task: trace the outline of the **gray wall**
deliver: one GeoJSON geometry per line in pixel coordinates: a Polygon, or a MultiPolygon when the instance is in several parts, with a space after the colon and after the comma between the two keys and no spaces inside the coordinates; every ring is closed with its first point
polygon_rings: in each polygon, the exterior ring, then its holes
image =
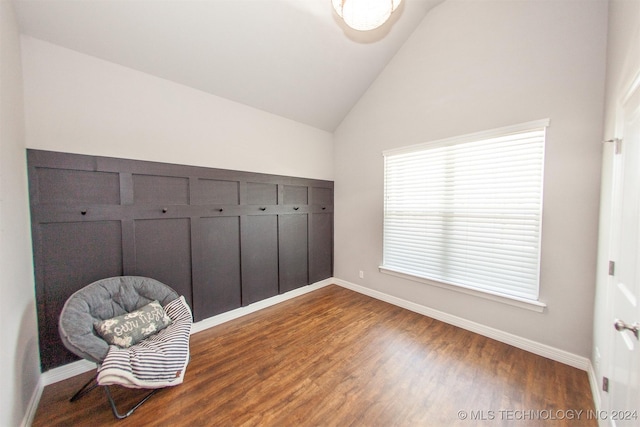
{"type": "Polygon", "coordinates": [[[607,17],[607,3],[603,1],[576,2],[570,1],[447,1],[432,10],[335,132],[335,277],[584,357],[589,357],[591,350],[599,192],[607,17]],[[546,150],[540,299],[549,306],[542,314],[437,287],[379,273],[377,268],[382,260],[383,172],[383,150],[515,124],[550,117],[546,150]],[[360,270],[364,271],[364,280],[357,277],[360,270]]]}
{"type": "Polygon", "coordinates": [[[27,186],[24,117],[23,112],[22,75],[19,37],[12,3],[0,0],[0,207],[0,304],[0,311],[4,320],[0,329],[0,363],[2,367],[0,395],[0,426],[18,426],[22,420],[39,378],[39,366],[32,259],[27,186]]]}
{"type": "MultiPolygon", "coordinates": [[[[607,2],[539,1],[518,2],[449,0],[433,10],[333,135],[177,85],[169,82],[32,39],[23,41],[24,67],[21,71],[19,38],[10,2],[0,0],[1,58],[0,138],[2,168],[0,247],[2,311],[15,320],[2,329],[3,390],[0,399],[0,425],[17,425],[39,378],[24,151],[24,147],[161,161],[336,180],[335,276],[583,356],[591,354],[591,326],[594,295],[596,249],[607,16],[607,2]],[[541,314],[381,274],[376,271],[382,256],[382,150],[543,118],[551,118],[547,151],[541,297],[549,309],[541,314]],[[26,132],[21,112],[23,74],[25,79],[26,132]],[[358,270],[365,271],[365,279],[358,279],[358,270]],[[168,98],[172,105],[157,103],[168,98]]],[[[624,9],[637,14],[637,1],[613,1],[627,6],[616,8],[617,23],[638,27],[624,9]]],[[[613,66],[621,67],[621,54],[616,55],[613,66]]]]}

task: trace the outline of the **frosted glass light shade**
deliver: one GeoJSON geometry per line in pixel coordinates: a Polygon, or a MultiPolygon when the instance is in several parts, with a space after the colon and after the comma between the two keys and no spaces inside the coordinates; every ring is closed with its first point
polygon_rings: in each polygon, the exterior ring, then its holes
{"type": "Polygon", "coordinates": [[[333,6],[336,12],[345,22],[350,27],[356,30],[363,31],[373,30],[385,23],[400,4],[402,0],[332,0],[333,6]]]}

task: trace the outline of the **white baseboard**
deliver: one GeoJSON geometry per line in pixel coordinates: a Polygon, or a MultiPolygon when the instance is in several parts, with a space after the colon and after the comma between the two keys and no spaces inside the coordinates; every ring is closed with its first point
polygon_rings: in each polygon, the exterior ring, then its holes
{"type": "Polygon", "coordinates": [[[45,386],[56,383],[86,372],[96,369],[96,364],[85,360],[79,360],[74,362],[55,368],[45,372],[40,376],[44,387],[45,386]]]}
{"type": "MultiPolygon", "coordinates": [[[[602,383],[598,378],[594,367],[590,362],[587,372],[592,393],[595,410],[598,414],[607,414],[609,409],[606,402],[603,402],[603,397],[607,398],[601,389],[602,383]]],[[[598,416],[598,427],[615,427],[615,423],[610,417],[602,416],[598,416]]]]}
{"type": "Polygon", "coordinates": [[[96,368],[96,364],[84,360],[80,360],[50,370],[43,373],[40,376],[27,407],[26,412],[19,427],[27,427],[31,426],[37,410],[38,405],[44,389],[46,386],[72,377],[86,372],[96,368]]]}
{"type": "Polygon", "coordinates": [[[19,427],[29,427],[32,425],[37,409],[38,404],[42,394],[44,388],[41,377],[40,377],[32,394],[26,409],[26,412],[19,427]]]}
{"type": "MultiPolygon", "coordinates": [[[[589,359],[534,341],[471,321],[412,302],[396,297],[337,278],[331,278],[243,307],[194,323],[192,329],[193,334],[255,312],[274,305],[316,290],[329,285],[334,284],[444,322],[496,340],[524,350],[571,366],[586,371],[588,375],[596,409],[600,407],[599,386],[594,370],[589,359]]],[[[21,426],[31,426],[41,395],[45,386],[61,381],[97,368],[95,364],[84,360],[80,360],[48,371],[41,375],[31,399],[21,426]]]]}
{"type": "Polygon", "coordinates": [[[589,361],[587,371],[589,381],[594,403],[595,409],[597,411],[601,410],[600,382],[598,381],[596,373],[591,361],[589,361]]]}
{"type": "MultiPolygon", "coordinates": [[[[270,298],[227,312],[206,319],[193,324],[191,334],[196,333],[221,324],[274,305],[316,290],[335,282],[330,278],[270,298]]],[[[40,381],[42,388],[48,385],[58,382],[89,371],[96,368],[96,364],[85,360],[80,360],[50,370],[41,374],[40,381]]]]}
{"type": "Polygon", "coordinates": [[[288,300],[316,290],[334,283],[333,278],[329,278],[282,294],[236,309],[202,320],[193,324],[192,329],[192,334],[202,331],[207,329],[258,311],[288,300]]]}
{"type": "MultiPolygon", "coordinates": [[[[278,295],[255,303],[248,306],[239,308],[204,320],[193,324],[191,334],[196,333],[271,306],[316,290],[334,283],[333,277],[291,291],[284,294],[278,295]]],[[[29,402],[26,413],[22,420],[21,427],[27,427],[31,425],[33,421],[44,387],[89,371],[96,369],[96,364],[85,360],[80,360],[50,370],[41,374],[36,387],[29,402]]]]}
{"type": "Polygon", "coordinates": [[[500,330],[421,305],[340,279],[334,278],[333,282],[340,286],[412,311],[479,334],[550,359],[586,371],[590,365],[590,359],[531,340],[500,330]]]}

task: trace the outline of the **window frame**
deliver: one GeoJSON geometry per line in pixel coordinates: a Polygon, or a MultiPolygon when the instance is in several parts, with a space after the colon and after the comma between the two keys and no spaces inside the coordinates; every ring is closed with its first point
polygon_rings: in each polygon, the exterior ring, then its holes
{"type": "Polygon", "coordinates": [[[443,139],[384,151],[383,155],[385,159],[384,173],[385,177],[384,189],[383,236],[383,263],[379,267],[380,272],[407,279],[488,299],[502,302],[540,312],[547,306],[539,300],[540,290],[540,273],[542,238],[542,214],[544,183],[544,154],[547,138],[547,129],[550,123],[550,119],[543,119],[510,126],[443,139]],[[537,263],[536,294],[535,299],[498,292],[488,289],[484,289],[480,286],[470,286],[417,275],[392,265],[385,265],[384,259],[387,253],[386,239],[387,209],[387,158],[393,156],[421,152],[438,148],[499,138],[514,134],[529,132],[537,130],[543,130],[540,178],[539,218],[538,222],[539,230],[537,237],[537,263]]]}

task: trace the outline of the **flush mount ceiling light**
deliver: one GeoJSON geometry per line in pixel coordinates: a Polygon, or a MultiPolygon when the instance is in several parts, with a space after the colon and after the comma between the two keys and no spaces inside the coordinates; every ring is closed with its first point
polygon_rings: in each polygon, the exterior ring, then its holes
{"type": "Polygon", "coordinates": [[[363,31],[373,30],[385,23],[396,9],[402,0],[332,0],[333,7],[337,13],[345,22],[350,27],[356,30],[363,31]]]}

